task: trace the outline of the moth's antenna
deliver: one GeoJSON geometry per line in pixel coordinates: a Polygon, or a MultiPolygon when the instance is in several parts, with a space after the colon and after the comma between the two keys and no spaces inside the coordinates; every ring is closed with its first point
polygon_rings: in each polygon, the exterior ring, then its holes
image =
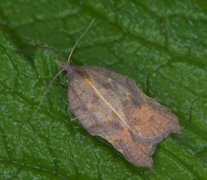
{"type": "Polygon", "coordinates": [[[52,86],[54,82],[57,78],[64,70],[62,68],[53,78],[49,83],[49,85],[48,85],[46,90],[42,96],[41,96],[39,105],[38,106],[35,112],[35,113],[39,111],[39,110],[47,95],[49,91],[49,90],[52,86]]]}
{"type": "Polygon", "coordinates": [[[68,64],[70,64],[71,58],[72,55],[75,49],[80,41],[85,35],[89,30],[94,22],[95,20],[96,19],[92,19],[92,20],[89,24],[85,30],[78,39],[72,48],[72,49],[68,57],[68,61],[67,59],[68,64]]]}
{"type": "MultiPolygon", "coordinates": [[[[54,77],[49,83],[49,84],[46,91],[45,92],[42,96],[39,104],[35,112],[35,113],[38,112],[41,106],[49,91],[49,90],[54,82],[57,78],[64,70],[62,68],[54,77]]],[[[71,58],[72,55],[75,49],[80,41],[85,35],[91,27],[95,20],[96,19],[92,19],[92,20],[89,24],[85,30],[78,39],[72,48],[72,49],[68,57],[68,61],[67,59],[68,64],[70,64],[71,58]]]]}

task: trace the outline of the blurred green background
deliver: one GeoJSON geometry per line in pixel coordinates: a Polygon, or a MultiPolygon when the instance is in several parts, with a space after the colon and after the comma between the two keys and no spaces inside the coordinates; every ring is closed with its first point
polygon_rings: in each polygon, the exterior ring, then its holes
{"type": "Polygon", "coordinates": [[[97,1],[89,0],[62,0],[58,1],[48,0],[0,0],[0,153],[0,179],[152,179],[207,179],[207,27],[207,0],[186,0],[182,1],[176,0],[172,1],[168,0],[101,0],[97,1]],[[36,111],[41,99],[51,80],[59,70],[55,61],[66,61],[68,55],[75,42],[94,17],[96,22],[80,43],[74,53],[72,58],[75,65],[101,65],[128,76],[136,81],[137,85],[147,94],[170,108],[178,116],[183,130],[181,135],[171,135],[159,144],[153,157],[154,163],[153,168],[149,169],[135,167],[126,161],[110,144],[98,137],[92,137],[86,132],[70,112],[67,102],[67,80],[63,73],[53,84],[37,114],[36,111]]]}

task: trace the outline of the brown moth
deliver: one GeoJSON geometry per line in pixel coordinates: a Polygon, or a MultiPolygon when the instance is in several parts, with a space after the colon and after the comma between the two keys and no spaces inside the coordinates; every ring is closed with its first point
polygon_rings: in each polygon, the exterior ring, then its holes
{"type": "MultiPolygon", "coordinates": [[[[69,79],[68,90],[68,98],[70,109],[86,130],[92,135],[101,137],[105,139],[109,142],[130,162],[137,166],[146,167],[151,167],[153,162],[151,157],[155,150],[157,144],[171,133],[179,133],[181,130],[177,117],[167,108],[163,106],[153,99],[147,96],[136,86],[135,82],[128,77],[117,73],[105,68],[96,66],[81,66],[83,67],[75,66],[70,64],[70,59],[75,48],[80,40],[86,33],[94,21],[93,19],[85,31],[80,37],[73,47],[69,56],[67,64],[59,63],[59,66],[66,72],[69,79]]],[[[60,71],[53,80],[59,75],[60,71]]]]}
{"type": "Polygon", "coordinates": [[[135,82],[128,77],[114,72],[105,68],[96,66],[87,66],[79,67],[67,64],[59,64],[67,73],[69,79],[68,92],[68,99],[71,110],[86,130],[92,135],[99,136],[105,139],[109,142],[130,162],[137,166],[148,167],[152,167],[152,155],[156,148],[156,144],[171,133],[177,133],[181,131],[177,117],[167,108],[163,106],[153,99],[147,96],[136,86],[135,82]]]}

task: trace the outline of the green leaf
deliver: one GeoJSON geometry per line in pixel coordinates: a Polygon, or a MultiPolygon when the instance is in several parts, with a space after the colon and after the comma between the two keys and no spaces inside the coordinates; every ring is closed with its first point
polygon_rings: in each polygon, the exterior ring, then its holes
{"type": "Polygon", "coordinates": [[[207,179],[207,173],[207,40],[207,5],[204,0],[164,1],[145,0],[129,1],[111,1],[101,0],[96,2],[91,0],[67,1],[62,0],[58,1],[40,0],[33,1],[23,0],[19,1],[9,0],[1,0],[0,6],[0,75],[0,179],[207,179]],[[89,23],[95,17],[95,23],[88,33],[80,43],[73,56],[73,64],[80,65],[100,65],[129,76],[136,81],[139,87],[147,94],[172,109],[179,118],[183,130],[181,135],[171,135],[159,144],[156,152],[153,156],[154,163],[153,168],[149,169],[135,167],[127,162],[110,144],[98,137],[90,136],[82,127],[70,112],[67,101],[67,79],[63,74],[55,80],[38,112],[36,112],[42,96],[47,89],[51,80],[59,70],[56,61],[65,61],[70,49],[89,23]]]}

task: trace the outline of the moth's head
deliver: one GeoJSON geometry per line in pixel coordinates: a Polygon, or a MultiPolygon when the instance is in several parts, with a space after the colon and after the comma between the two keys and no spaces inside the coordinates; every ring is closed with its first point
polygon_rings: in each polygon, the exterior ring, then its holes
{"type": "Polygon", "coordinates": [[[68,74],[72,74],[70,73],[74,72],[75,68],[74,66],[69,64],[69,63],[58,62],[57,64],[59,64],[57,65],[63,69],[64,72],[65,70],[68,74]]]}

